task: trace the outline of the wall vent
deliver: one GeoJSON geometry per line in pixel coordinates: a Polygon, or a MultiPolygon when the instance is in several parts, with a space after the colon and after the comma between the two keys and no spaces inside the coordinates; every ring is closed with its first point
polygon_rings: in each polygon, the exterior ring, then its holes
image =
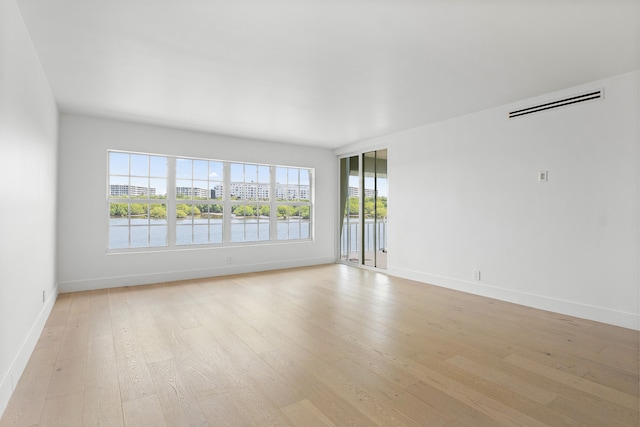
{"type": "Polygon", "coordinates": [[[559,100],[525,108],[515,111],[509,112],[509,118],[513,118],[538,112],[579,103],[604,98],[604,91],[601,89],[596,91],[570,97],[559,100]]]}

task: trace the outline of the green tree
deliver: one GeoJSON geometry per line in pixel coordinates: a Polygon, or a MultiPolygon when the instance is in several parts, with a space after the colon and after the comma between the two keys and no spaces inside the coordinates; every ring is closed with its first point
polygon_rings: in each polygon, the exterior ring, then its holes
{"type": "Polygon", "coordinates": [[[301,206],[299,209],[299,216],[300,216],[304,219],[309,219],[310,217],[310,210],[309,206],[301,206]]]}
{"type": "Polygon", "coordinates": [[[185,204],[178,204],[176,207],[176,217],[179,218],[185,218],[191,215],[191,210],[189,205],[185,204]]]}
{"type": "Polygon", "coordinates": [[[359,198],[355,197],[351,197],[349,200],[349,215],[358,215],[359,213],[359,198]]]}
{"type": "Polygon", "coordinates": [[[139,216],[144,215],[147,213],[148,205],[144,204],[131,204],[131,215],[134,215],[139,216]]]}
{"type": "Polygon", "coordinates": [[[365,217],[372,217],[374,214],[374,202],[372,198],[366,198],[364,204],[364,213],[365,217]]]}
{"type": "Polygon", "coordinates": [[[247,217],[252,216],[256,216],[258,207],[257,206],[249,205],[239,205],[232,208],[232,213],[237,216],[243,216],[247,217]]]}
{"type": "Polygon", "coordinates": [[[384,199],[384,201],[379,199],[376,203],[376,214],[377,218],[383,218],[387,216],[387,212],[386,199],[384,199]]]}
{"type": "Polygon", "coordinates": [[[150,215],[150,217],[153,218],[159,219],[168,217],[167,216],[166,207],[161,205],[156,205],[151,208],[150,215]]]}
{"type": "Polygon", "coordinates": [[[290,215],[289,210],[289,206],[283,205],[277,207],[277,217],[280,218],[287,219],[289,216],[290,215]]]}
{"type": "Polygon", "coordinates": [[[127,216],[128,214],[128,205],[125,203],[111,203],[110,206],[110,216],[114,217],[118,217],[127,216]]]}

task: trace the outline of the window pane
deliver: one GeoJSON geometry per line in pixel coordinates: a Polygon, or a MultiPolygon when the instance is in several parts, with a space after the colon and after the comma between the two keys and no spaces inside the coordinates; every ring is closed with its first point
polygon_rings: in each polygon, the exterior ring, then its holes
{"type": "Polygon", "coordinates": [[[301,201],[308,202],[310,201],[310,197],[309,186],[301,185],[299,189],[300,193],[299,196],[299,200],[301,201]]]}
{"type": "Polygon", "coordinates": [[[184,159],[178,158],[176,161],[176,178],[181,179],[179,178],[186,179],[192,179],[192,161],[188,159],[184,159]]]}
{"type": "Polygon", "coordinates": [[[300,184],[303,185],[310,185],[309,169],[300,169],[300,184]]]}
{"type": "Polygon", "coordinates": [[[287,168],[280,167],[276,167],[276,182],[279,184],[287,184],[287,168]]]}
{"type": "Polygon", "coordinates": [[[131,246],[129,246],[133,248],[142,247],[149,247],[149,226],[137,226],[130,228],[131,240],[131,246]]]}
{"type": "Polygon", "coordinates": [[[259,240],[262,241],[270,240],[270,232],[269,223],[267,222],[260,222],[259,225],[259,240]]]}
{"type": "Polygon", "coordinates": [[[176,245],[188,245],[192,244],[192,227],[190,223],[187,225],[181,224],[179,223],[176,228],[176,245]]]}
{"type": "Polygon", "coordinates": [[[112,197],[129,197],[129,184],[128,186],[129,179],[128,177],[112,176],[109,179],[110,188],[109,189],[109,195],[112,197]]]}
{"type": "Polygon", "coordinates": [[[235,191],[236,192],[231,194],[238,200],[246,200],[248,199],[247,194],[247,186],[244,184],[236,184],[235,191]]]}
{"type": "Polygon", "coordinates": [[[205,244],[209,243],[208,229],[208,225],[204,224],[206,225],[194,225],[193,229],[194,243],[195,244],[205,244]]]}
{"type": "Polygon", "coordinates": [[[210,206],[210,217],[218,219],[222,219],[223,213],[223,205],[217,204],[210,206]]]}
{"type": "Polygon", "coordinates": [[[194,199],[198,200],[207,199],[209,198],[208,181],[194,181],[193,184],[193,195],[194,199]]]}
{"type": "Polygon", "coordinates": [[[251,219],[247,219],[245,225],[245,241],[257,241],[258,239],[258,225],[256,221],[251,219]]]}
{"type": "MultiPolygon", "coordinates": [[[[113,218],[122,218],[122,217],[126,218],[126,224],[128,224],[129,205],[126,203],[110,203],[110,217],[113,218]]],[[[124,225],[123,223],[118,225],[124,225]]]]}
{"type": "Polygon", "coordinates": [[[210,180],[218,181],[222,181],[223,179],[223,163],[221,162],[216,162],[210,161],[209,164],[209,175],[208,175],[210,180]]]}
{"type": "Polygon", "coordinates": [[[262,165],[258,166],[258,182],[264,184],[269,184],[270,182],[270,167],[268,166],[267,166],[262,165]]]}
{"type": "Polygon", "coordinates": [[[302,221],[300,225],[301,234],[300,235],[301,239],[309,239],[310,237],[310,222],[308,221],[302,221]]]}
{"type": "Polygon", "coordinates": [[[222,183],[212,183],[211,198],[214,199],[218,200],[222,200],[224,196],[223,187],[222,183]]]}
{"type": "Polygon", "coordinates": [[[156,247],[163,246],[167,246],[167,226],[151,226],[150,229],[150,246],[156,247]]]}
{"type": "Polygon", "coordinates": [[[181,199],[192,199],[192,180],[185,180],[181,179],[176,181],[176,198],[181,199]]]}
{"type": "Polygon", "coordinates": [[[148,210],[148,205],[139,203],[132,203],[130,206],[130,219],[131,217],[130,223],[134,225],[149,224],[148,214],[147,216],[148,210]]]}
{"type": "Polygon", "coordinates": [[[252,184],[245,184],[245,199],[248,200],[257,200],[258,196],[258,185],[254,183],[250,183],[252,184]]]}
{"type": "Polygon", "coordinates": [[[138,197],[147,198],[149,195],[149,179],[140,177],[131,177],[130,182],[129,193],[130,197],[138,197]]]}
{"type": "Polygon", "coordinates": [[[294,220],[289,223],[289,239],[300,239],[300,225],[299,221],[295,220],[294,220]]]}
{"type": "Polygon", "coordinates": [[[120,249],[129,247],[129,226],[117,226],[113,219],[110,220],[109,237],[109,249],[120,249]]]}
{"type": "Polygon", "coordinates": [[[149,156],[145,155],[131,154],[130,160],[131,162],[131,175],[138,176],[149,176],[149,156]]]}
{"type": "Polygon", "coordinates": [[[150,156],[150,176],[157,177],[167,177],[167,158],[165,157],[154,156],[150,156]]]}
{"type": "Polygon", "coordinates": [[[232,219],[231,228],[231,242],[244,242],[244,220],[238,219],[232,219]]]}
{"type": "Polygon", "coordinates": [[[181,219],[187,221],[191,224],[192,212],[192,208],[190,205],[186,204],[178,204],[176,207],[176,218],[181,219]]]}
{"type": "Polygon", "coordinates": [[[288,183],[290,184],[297,185],[299,182],[299,175],[298,177],[299,170],[295,168],[289,168],[288,171],[288,183]]]}
{"type": "Polygon", "coordinates": [[[285,205],[282,205],[277,207],[277,215],[278,219],[287,219],[290,215],[290,211],[289,206],[285,205]]]}
{"type": "Polygon", "coordinates": [[[112,175],[129,175],[129,153],[125,153],[109,152],[109,173],[112,175]]]}
{"type": "Polygon", "coordinates": [[[150,224],[167,224],[167,212],[166,205],[162,204],[151,204],[149,210],[150,224]]]}
{"type": "Polygon", "coordinates": [[[245,167],[245,174],[244,181],[248,183],[256,183],[258,180],[258,169],[257,165],[252,165],[246,164],[245,167]]]}
{"type": "Polygon", "coordinates": [[[193,220],[193,224],[208,224],[208,220],[206,212],[205,212],[204,216],[199,208],[196,208],[195,214],[193,220]]]}
{"type": "Polygon", "coordinates": [[[277,240],[287,240],[288,238],[288,222],[283,220],[279,220],[277,224],[277,240]]]}
{"type": "Polygon", "coordinates": [[[202,180],[208,180],[208,161],[204,160],[193,160],[193,179],[202,180]]]}
{"type": "Polygon", "coordinates": [[[153,198],[167,198],[167,180],[162,178],[151,178],[150,181],[150,196],[153,198]]]}
{"type": "Polygon", "coordinates": [[[244,182],[244,164],[232,163],[231,166],[231,182],[244,182]]]}
{"type": "Polygon", "coordinates": [[[209,225],[210,239],[210,243],[222,243],[223,241],[223,229],[221,221],[219,222],[213,222],[213,220],[210,226],[209,225]]]}

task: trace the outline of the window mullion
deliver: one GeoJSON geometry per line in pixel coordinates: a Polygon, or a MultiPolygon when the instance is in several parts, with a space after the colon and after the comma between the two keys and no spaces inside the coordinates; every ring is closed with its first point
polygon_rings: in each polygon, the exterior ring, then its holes
{"type": "Polygon", "coordinates": [[[177,160],[176,157],[168,157],[167,166],[168,166],[167,177],[167,194],[166,198],[167,212],[167,243],[169,247],[174,247],[176,244],[176,196],[177,198],[176,189],[177,184],[176,177],[176,164],[177,160]]]}
{"type": "Polygon", "coordinates": [[[231,186],[230,183],[231,176],[230,167],[230,162],[223,162],[223,243],[231,243],[231,211],[232,207],[230,201],[231,186]]]}
{"type": "Polygon", "coordinates": [[[270,168],[270,188],[269,192],[270,202],[270,241],[277,241],[277,226],[278,228],[277,216],[278,212],[277,211],[276,180],[276,166],[271,165],[270,168]]]}

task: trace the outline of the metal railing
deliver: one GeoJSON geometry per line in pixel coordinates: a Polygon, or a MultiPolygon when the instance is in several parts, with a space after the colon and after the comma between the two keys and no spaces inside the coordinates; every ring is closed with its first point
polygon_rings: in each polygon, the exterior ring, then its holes
{"type": "Polygon", "coordinates": [[[360,250],[361,240],[361,231],[364,232],[364,252],[383,251],[387,251],[387,219],[366,219],[363,231],[359,221],[345,218],[341,234],[341,258],[350,258],[349,254],[358,254],[360,250]]]}

